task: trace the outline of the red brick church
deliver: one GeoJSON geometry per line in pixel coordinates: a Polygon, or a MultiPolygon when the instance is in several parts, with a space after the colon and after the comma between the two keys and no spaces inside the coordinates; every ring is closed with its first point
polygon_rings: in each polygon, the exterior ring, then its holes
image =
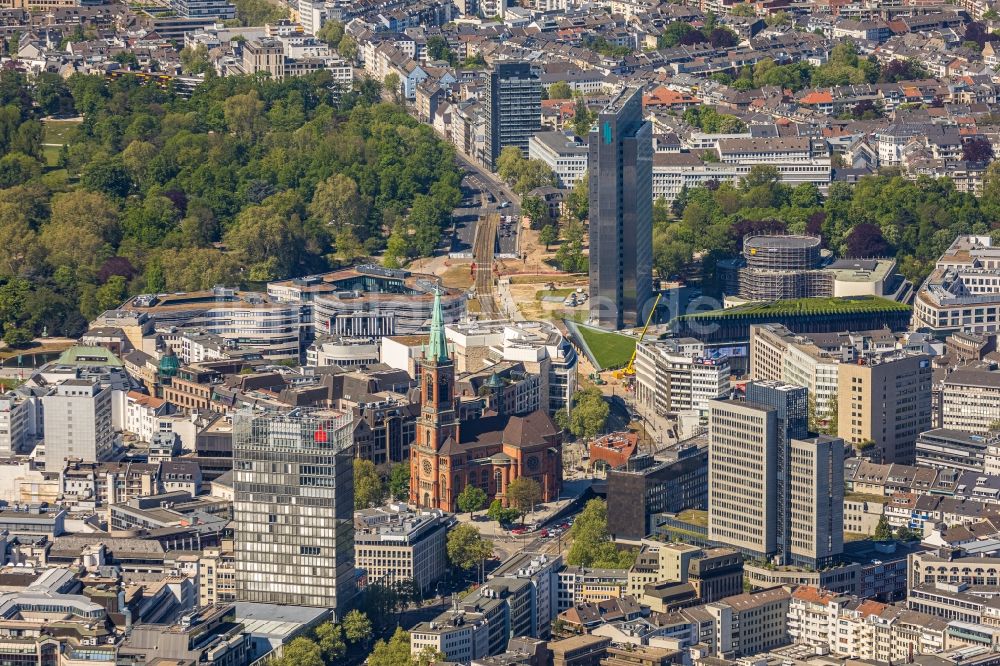
{"type": "Polygon", "coordinates": [[[489,399],[494,411],[489,410],[480,418],[463,422],[459,421],[458,398],[455,391],[455,368],[447,349],[439,300],[436,295],[429,342],[420,365],[421,412],[417,422],[415,443],[411,448],[410,503],[425,508],[438,508],[451,512],[457,511],[457,497],[468,484],[482,488],[490,499],[498,498],[506,505],[506,488],[512,480],[526,476],[537,481],[542,489],[542,503],[558,499],[561,487],[561,433],[546,412],[537,411],[524,415],[507,415],[494,410],[502,401],[489,399]]]}

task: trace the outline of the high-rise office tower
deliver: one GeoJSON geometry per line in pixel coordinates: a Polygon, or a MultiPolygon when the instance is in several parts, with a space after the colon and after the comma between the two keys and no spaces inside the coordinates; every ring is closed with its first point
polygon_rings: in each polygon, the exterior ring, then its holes
{"type": "Polygon", "coordinates": [[[811,436],[808,432],[808,396],[805,388],[771,380],[747,383],[746,402],[713,401],[710,408],[709,433],[709,539],[739,548],[746,555],[759,559],[775,559],[780,563],[819,567],[836,559],[843,551],[843,475],[844,445],[842,439],[828,436],[811,436]]]}
{"type": "Polygon", "coordinates": [[[769,406],[776,410],[777,431],[778,440],[776,448],[776,476],[773,480],[776,485],[776,529],[777,549],[779,553],[786,554],[790,552],[791,523],[790,506],[790,495],[791,487],[789,481],[790,471],[789,444],[792,439],[801,439],[808,436],[808,392],[805,388],[778,381],[749,382],[746,386],[746,400],[751,403],[769,406]]]}
{"type": "Polygon", "coordinates": [[[711,540],[733,546],[746,555],[759,559],[768,558],[777,551],[777,485],[774,481],[777,475],[777,451],[778,443],[777,410],[772,407],[730,400],[711,401],[709,412],[709,516],[708,535],[711,540]]]}
{"type": "Polygon", "coordinates": [[[931,428],[931,392],[932,370],[928,355],[903,352],[896,352],[891,354],[860,359],[857,364],[845,363],[838,368],[838,409],[837,413],[838,435],[851,444],[874,443],[873,457],[876,462],[913,464],[915,460],[915,445],[919,434],[931,428]]]}
{"type": "Polygon", "coordinates": [[[597,124],[590,130],[588,155],[590,234],[590,318],[592,323],[607,328],[619,329],[626,325],[640,325],[644,317],[643,307],[651,307],[652,281],[652,165],[653,152],[651,124],[643,119],[641,88],[627,88],[616,95],[599,114],[597,124]]]}
{"type": "Polygon", "coordinates": [[[843,553],[844,455],[844,442],[840,438],[822,435],[803,439],[791,439],[789,446],[789,493],[790,519],[785,560],[796,564],[819,568],[835,560],[843,553]]]}
{"type": "Polygon", "coordinates": [[[352,416],[335,409],[298,409],[282,414],[237,413],[233,427],[235,555],[237,598],[244,601],[332,608],[338,617],[344,612],[355,592],[354,567],[352,416]]]}
{"type": "Polygon", "coordinates": [[[500,62],[491,71],[486,93],[486,147],[489,152],[488,158],[490,168],[495,168],[497,159],[504,148],[515,145],[526,158],[530,137],[541,129],[541,84],[538,76],[532,73],[530,64],[522,62],[500,62]]]}

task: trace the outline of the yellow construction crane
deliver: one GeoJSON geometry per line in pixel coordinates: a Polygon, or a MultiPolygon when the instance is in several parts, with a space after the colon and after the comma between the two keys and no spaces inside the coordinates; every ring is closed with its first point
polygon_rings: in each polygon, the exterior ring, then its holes
{"type": "Polygon", "coordinates": [[[634,364],[637,353],[638,345],[643,339],[650,325],[652,319],[656,311],[659,302],[663,293],[658,293],[653,306],[646,320],[639,337],[636,343],[636,347],[632,354],[628,363],[621,372],[620,376],[628,377],[635,374],[634,364]]]}

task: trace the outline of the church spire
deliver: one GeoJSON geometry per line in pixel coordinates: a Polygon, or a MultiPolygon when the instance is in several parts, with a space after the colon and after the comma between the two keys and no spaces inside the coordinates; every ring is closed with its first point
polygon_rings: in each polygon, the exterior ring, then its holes
{"type": "Polygon", "coordinates": [[[447,348],[447,344],[445,336],[440,292],[440,288],[436,288],[434,293],[433,310],[430,332],[429,343],[425,353],[425,358],[437,362],[447,362],[449,359],[447,348]]]}

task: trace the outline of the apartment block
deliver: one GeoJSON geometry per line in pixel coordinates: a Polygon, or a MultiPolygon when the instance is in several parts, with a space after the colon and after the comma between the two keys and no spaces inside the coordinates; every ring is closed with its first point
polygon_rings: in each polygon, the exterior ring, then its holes
{"type": "Polygon", "coordinates": [[[555,175],[559,186],[565,188],[570,188],[583,177],[587,170],[588,150],[586,144],[571,132],[537,132],[530,137],[528,145],[528,158],[532,160],[538,160],[546,164],[555,175]]]}
{"type": "Polygon", "coordinates": [[[608,527],[616,538],[640,539],[653,532],[652,517],[659,513],[666,512],[674,513],[690,508],[701,509],[707,507],[708,495],[708,448],[702,438],[676,450],[676,457],[672,456],[668,459],[656,459],[646,454],[634,457],[622,468],[607,471],[608,486],[607,497],[609,512],[617,518],[608,527]]]}
{"type": "Polygon", "coordinates": [[[729,659],[753,655],[787,644],[789,640],[787,617],[791,595],[785,588],[779,587],[752,593],[746,593],[734,596],[706,605],[705,609],[715,620],[717,655],[729,659]]]}
{"type": "Polygon", "coordinates": [[[34,403],[13,391],[0,395],[0,455],[10,455],[29,452],[27,451],[34,442],[33,428],[34,416],[34,403]]]}
{"type": "Polygon", "coordinates": [[[938,260],[934,270],[918,290],[914,303],[913,328],[926,328],[937,334],[962,331],[982,334],[1000,332],[1000,248],[994,247],[990,236],[959,236],[938,260]]]}
{"type": "Polygon", "coordinates": [[[892,354],[861,359],[855,364],[841,364],[838,377],[838,435],[847,442],[855,445],[870,441],[874,443],[873,458],[878,461],[911,464],[915,461],[915,444],[920,433],[931,428],[931,359],[925,354],[900,352],[892,354]]]}
{"type": "Polygon", "coordinates": [[[843,439],[823,435],[806,439],[792,439],[790,443],[790,537],[788,541],[791,561],[818,567],[835,560],[843,551],[844,515],[844,444],[843,439]]]}

